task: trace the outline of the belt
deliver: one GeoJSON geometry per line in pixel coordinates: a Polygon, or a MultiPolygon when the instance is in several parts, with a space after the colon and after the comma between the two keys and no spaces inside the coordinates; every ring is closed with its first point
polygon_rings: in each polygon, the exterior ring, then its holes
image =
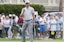
{"type": "Polygon", "coordinates": [[[27,21],[31,21],[32,19],[28,20],[24,20],[27,21]]]}

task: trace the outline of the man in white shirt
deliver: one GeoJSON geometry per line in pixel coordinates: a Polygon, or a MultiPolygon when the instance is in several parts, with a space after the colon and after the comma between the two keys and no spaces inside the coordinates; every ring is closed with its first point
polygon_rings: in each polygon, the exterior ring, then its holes
{"type": "Polygon", "coordinates": [[[33,42],[33,21],[35,17],[34,14],[34,7],[33,9],[30,5],[30,1],[28,0],[26,1],[25,2],[26,7],[23,8],[21,12],[21,14],[24,18],[24,20],[22,28],[22,42],[25,42],[25,32],[28,27],[29,30],[30,42],[33,42]]]}

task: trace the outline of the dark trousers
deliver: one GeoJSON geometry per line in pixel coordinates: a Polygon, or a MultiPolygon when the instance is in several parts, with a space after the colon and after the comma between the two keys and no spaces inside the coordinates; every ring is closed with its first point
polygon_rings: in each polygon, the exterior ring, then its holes
{"type": "Polygon", "coordinates": [[[6,37],[8,37],[8,33],[9,27],[4,27],[6,35],[6,37]]]}
{"type": "Polygon", "coordinates": [[[56,31],[49,31],[49,38],[55,39],[56,33],[56,31]]]}
{"type": "Polygon", "coordinates": [[[0,30],[0,36],[2,39],[2,30],[0,30]]]}

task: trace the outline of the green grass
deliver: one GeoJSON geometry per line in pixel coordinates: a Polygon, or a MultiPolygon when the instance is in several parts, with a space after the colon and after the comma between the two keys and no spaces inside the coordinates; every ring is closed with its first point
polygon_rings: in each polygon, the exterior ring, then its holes
{"type": "MultiPolygon", "coordinates": [[[[34,42],[64,42],[64,40],[60,39],[50,40],[46,40],[34,39],[34,42]]],[[[22,40],[20,39],[0,39],[0,42],[22,42],[22,40]]],[[[26,41],[29,42],[30,42],[28,38],[26,41]]]]}
{"type": "MultiPolygon", "coordinates": [[[[52,41],[46,40],[48,41],[42,40],[37,40],[33,42],[62,42],[64,41],[60,41],[58,40],[59,41],[55,40],[50,40],[52,41]]],[[[21,41],[0,41],[1,42],[23,42],[21,41]]],[[[31,41],[26,41],[29,42],[31,41]]]]}

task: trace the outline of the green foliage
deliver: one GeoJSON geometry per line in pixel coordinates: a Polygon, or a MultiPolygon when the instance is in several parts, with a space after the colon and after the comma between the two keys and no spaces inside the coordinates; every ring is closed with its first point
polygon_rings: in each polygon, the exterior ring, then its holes
{"type": "MultiPolygon", "coordinates": [[[[7,4],[3,4],[5,5],[0,5],[0,13],[5,13],[6,15],[10,14],[14,14],[19,15],[20,14],[23,7],[25,7],[25,5],[17,5],[7,4]]],[[[31,5],[35,10],[36,12],[37,10],[40,16],[45,10],[44,6],[42,5],[38,5],[33,4],[31,5]]]]}

